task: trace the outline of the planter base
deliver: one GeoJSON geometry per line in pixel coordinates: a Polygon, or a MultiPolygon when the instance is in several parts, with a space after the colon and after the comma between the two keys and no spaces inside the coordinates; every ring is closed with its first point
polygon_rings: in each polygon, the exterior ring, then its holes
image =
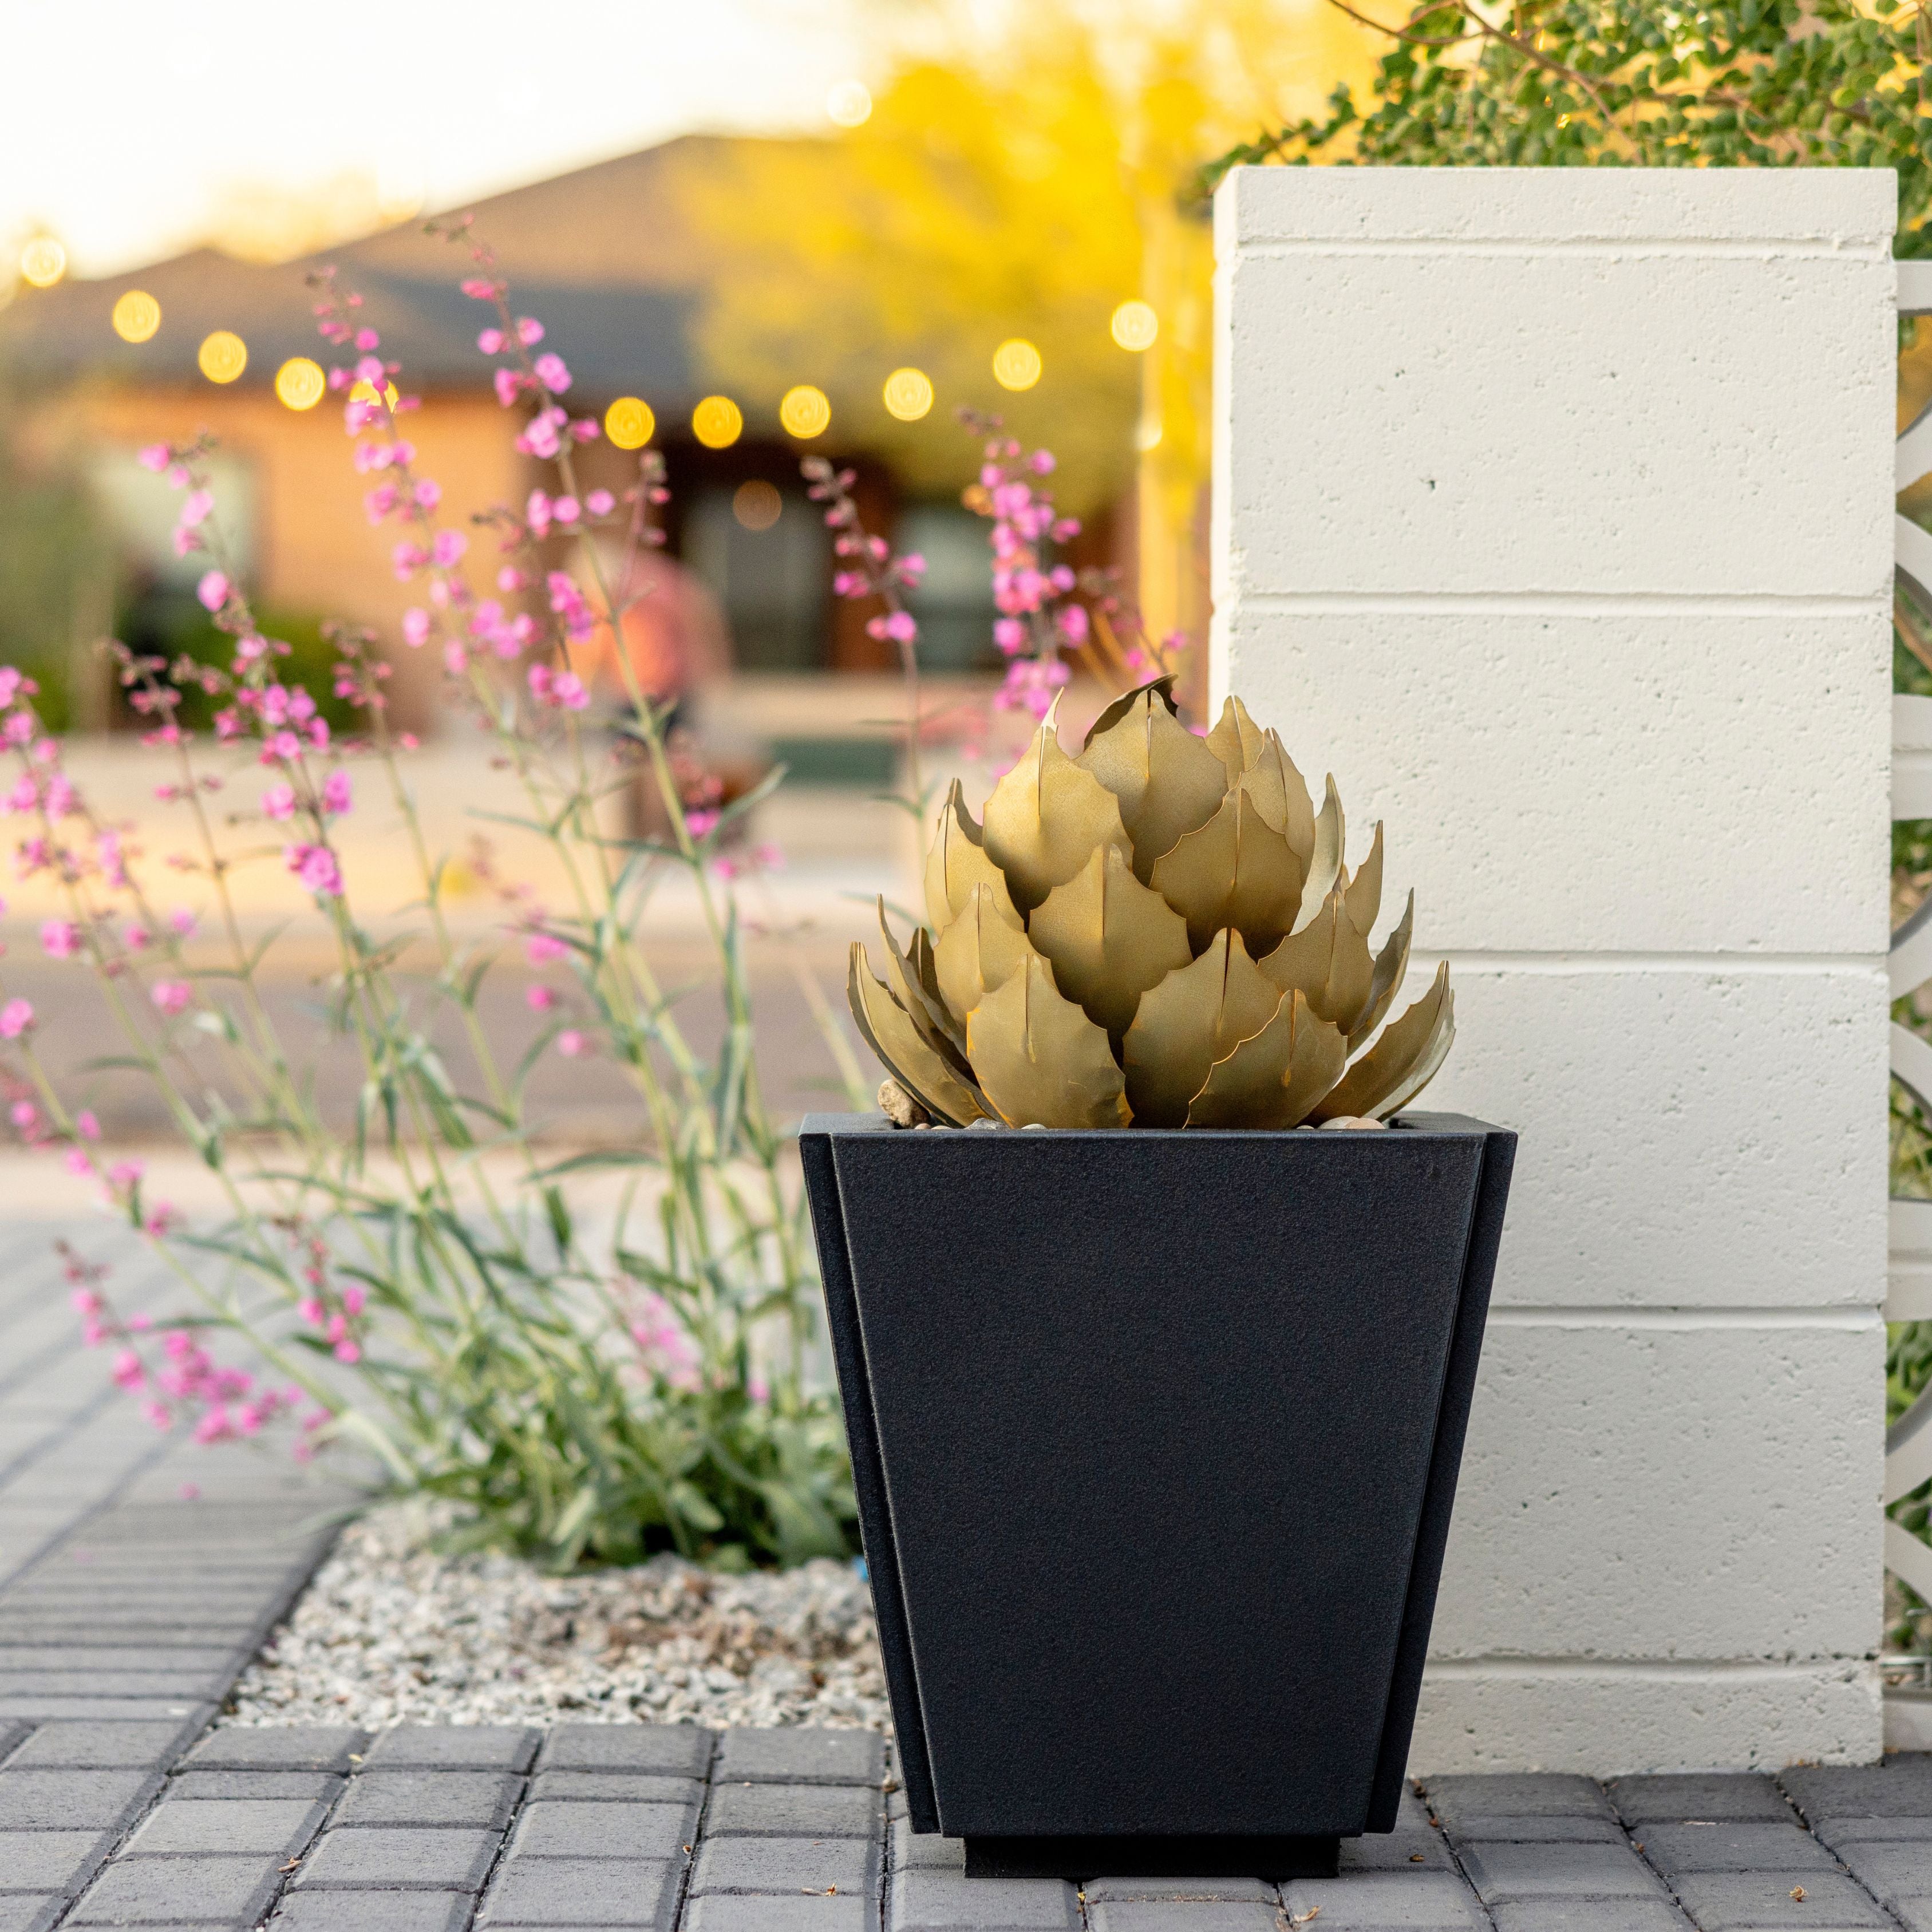
{"type": "Polygon", "coordinates": [[[1220,1878],[1249,1877],[1272,1880],[1336,1876],[1340,1840],[1334,1836],[1261,1836],[1187,1834],[1168,1836],[968,1836],[964,1840],[965,1874],[970,1877],[1051,1877],[1080,1880],[1099,1877],[1220,1878]]]}

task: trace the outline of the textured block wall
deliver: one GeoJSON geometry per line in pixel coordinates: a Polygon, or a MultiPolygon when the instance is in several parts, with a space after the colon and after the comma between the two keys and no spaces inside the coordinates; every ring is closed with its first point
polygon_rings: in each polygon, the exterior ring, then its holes
{"type": "Polygon", "coordinates": [[[1885,1208],[1894,187],[1888,172],[1238,170],[1219,192],[1214,700],[1237,689],[1318,785],[1332,770],[1351,814],[1351,857],[1386,819],[1390,894],[1418,889],[1414,994],[1445,954],[1457,989],[1458,1045],[1429,1100],[1518,1127],[1521,1153],[1412,1761],[1416,1771],[1541,1767],[1613,1772],[1877,1755],[1885,1208]]]}

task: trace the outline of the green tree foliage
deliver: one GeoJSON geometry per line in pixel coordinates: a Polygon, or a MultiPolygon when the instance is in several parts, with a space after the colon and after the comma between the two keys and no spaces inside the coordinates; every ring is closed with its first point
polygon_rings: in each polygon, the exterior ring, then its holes
{"type": "Polygon", "coordinates": [[[1334,89],[1325,115],[1292,122],[1227,154],[1208,171],[1209,182],[1235,164],[1270,160],[1422,165],[1829,166],[1892,167],[1899,175],[1900,256],[1932,253],[1922,225],[1932,198],[1932,122],[1925,113],[1932,25],[1922,4],[1862,6],[1853,0],[1720,0],[1720,4],[1663,5],[1653,0],[1522,0],[1479,6],[1472,0],[1427,0],[1390,21],[1334,0],[1339,10],[1388,36],[1366,103],[1346,83],[1334,89]]]}

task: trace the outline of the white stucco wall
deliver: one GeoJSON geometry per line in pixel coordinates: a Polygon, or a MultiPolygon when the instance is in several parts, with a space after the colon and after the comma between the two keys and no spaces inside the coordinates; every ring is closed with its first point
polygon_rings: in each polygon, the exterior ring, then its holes
{"type": "Polygon", "coordinates": [[[1315,782],[1335,772],[1358,856],[1377,818],[1387,820],[1390,899],[1417,887],[1417,974],[1450,958],[1459,1040],[1427,1100],[1517,1127],[1520,1160],[1412,1762],[1417,1771],[1541,1768],[1617,1771],[1870,1759],[1878,1754],[1885,1204],[1894,188],[1886,172],[1238,170],[1220,190],[1214,698],[1237,689],[1315,782]]]}

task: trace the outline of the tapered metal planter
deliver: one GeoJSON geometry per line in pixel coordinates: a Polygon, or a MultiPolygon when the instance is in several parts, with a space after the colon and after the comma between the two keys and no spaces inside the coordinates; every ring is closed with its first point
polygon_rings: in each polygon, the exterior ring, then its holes
{"type": "Polygon", "coordinates": [[[1514,1134],[1456,1115],[1412,1114],[1384,1132],[893,1130],[880,1115],[808,1116],[800,1138],[911,1826],[965,1838],[969,1870],[1288,1875],[1333,1869],[1337,1838],[1394,1826],[1514,1153],[1514,1134]]]}

